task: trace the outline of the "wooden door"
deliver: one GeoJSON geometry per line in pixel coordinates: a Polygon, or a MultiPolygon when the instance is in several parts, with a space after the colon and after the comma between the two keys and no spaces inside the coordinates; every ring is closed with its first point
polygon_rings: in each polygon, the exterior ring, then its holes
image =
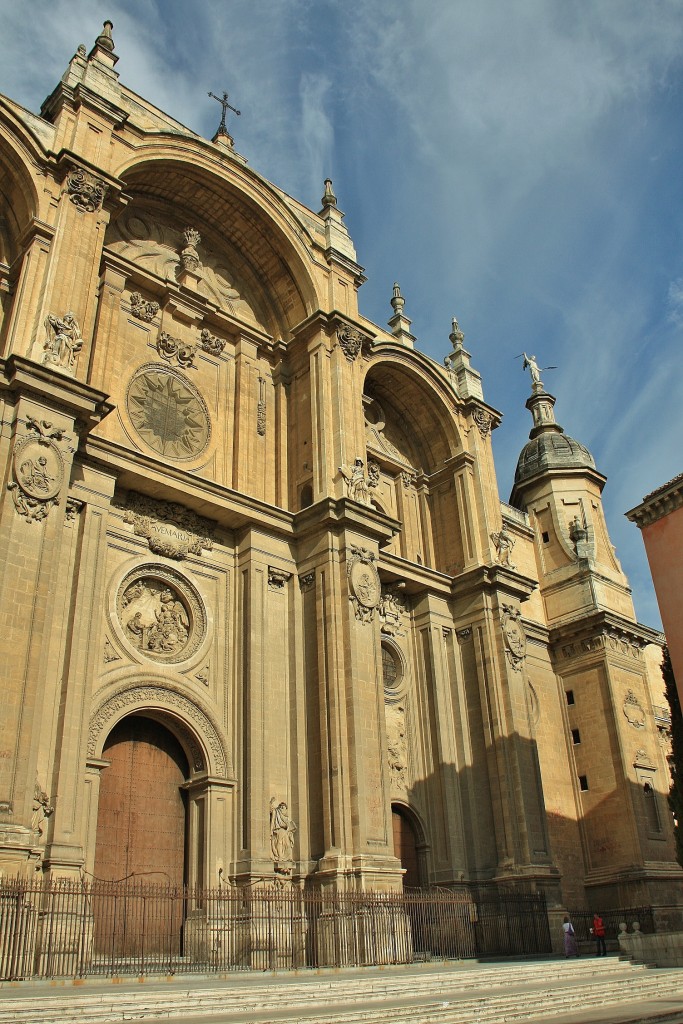
{"type": "MultiPolygon", "coordinates": [[[[101,774],[95,864],[95,879],[121,882],[119,905],[124,900],[123,891],[131,886],[149,883],[165,887],[182,887],[185,876],[185,834],[186,812],[182,785],[188,777],[188,763],[180,744],[170,732],[154,720],[135,716],[120,721],[108,738],[102,756],[111,763],[101,774]]],[[[125,896],[126,906],[101,907],[98,945],[109,943],[114,930],[119,953],[133,955],[137,946],[168,949],[172,931],[179,937],[182,918],[182,898],[170,898],[167,893],[163,898],[164,906],[154,906],[151,900],[141,909],[134,898],[125,896]],[[144,920],[134,923],[144,908],[144,920]],[[126,920],[125,935],[121,923],[126,920]]]]}
{"type": "Polygon", "coordinates": [[[400,861],[405,871],[403,878],[403,884],[405,888],[419,887],[421,883],[420,878],[416,839],[414,830],[406,815],[392,808],[393,841],[394,845],[394,854],[400,861]]]}

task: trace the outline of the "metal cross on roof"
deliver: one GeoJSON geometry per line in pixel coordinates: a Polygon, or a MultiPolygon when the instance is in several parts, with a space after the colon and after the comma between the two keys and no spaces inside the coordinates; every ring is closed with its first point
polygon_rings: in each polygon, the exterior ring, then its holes
{"type": "Polygon", "coordinates": [[[210,91],[208,95],[218,101],[222,107],[222,118],[216,135],[229,135],[226,125],[226,112],[229,107],[238,117],[242,113],[228,102],[228,96],[227,92],[224,92],[222,98],[210,91]]]}

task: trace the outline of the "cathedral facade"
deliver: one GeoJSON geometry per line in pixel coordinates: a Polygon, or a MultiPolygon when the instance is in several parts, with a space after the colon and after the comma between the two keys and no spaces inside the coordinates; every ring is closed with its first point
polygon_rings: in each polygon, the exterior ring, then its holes
{"type": "Polygon", "coordinates": [[[658,634],[636,622],[628,584],[610,543],[600,497],[605,481],[588,450],[561,430],[533,356],[528,356],[532,431],[520,457],[509,505],[500,499],[490,441],[501,417],[487,403],[456,320],[444,366],[418,351],[396,286],[387,331],[358,311],[363,274],[329,180],[318,212],[307,209],[246,165],[223,124],[212,142],[199,137],[120,83],[109,22],[89,53],[81,46],[38,116],[0,96],[0,326],[2,629],[3,712],[0,751],[0,871],[6,876],[157,878],[202,886],[278,879],[341,891],[461,885],[545,891],[554,906],[614,908],[680,902],[681,881],[666,798],[669,782],[658,634]]]}

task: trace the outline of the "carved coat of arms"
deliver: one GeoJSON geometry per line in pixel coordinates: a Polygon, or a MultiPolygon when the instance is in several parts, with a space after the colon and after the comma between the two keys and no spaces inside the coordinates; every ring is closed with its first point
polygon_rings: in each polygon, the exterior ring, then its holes
{"type": "Polygon", "coordinates": [[[516,671],[521,671],[522,664],[526,654],[526,636],[521,619],[521,612],[512,605],[503,604],[501,618],[506,654],[511,667],[516,671]]]}
{"type": "Polygon", "coordinates": [[[351,557],[347,564],[347,572],[350,590],[350,599],[353,603],[356,618],[363,622],[371,622],[381,597],[381,582],[374,561],[375,555],[367,549],[353,546],[351,550],[351,557]]]}

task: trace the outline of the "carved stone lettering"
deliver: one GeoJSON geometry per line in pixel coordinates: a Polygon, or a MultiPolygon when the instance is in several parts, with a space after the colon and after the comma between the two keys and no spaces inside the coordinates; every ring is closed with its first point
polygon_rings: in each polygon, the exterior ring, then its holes
{"type": "Polygon", "coordinates": [[[133,525],[135,534],[148,540],[150,550],[157,554],[183,561],[189,554],[200,555],[206,550],[212,550],[212,538],[216,524],[198,515],[181,504],[173,502],[157,501],[146,496],[135,492],[129,492],[124,502],[118,506],[124,509],[124,522],[133,525]]]}

